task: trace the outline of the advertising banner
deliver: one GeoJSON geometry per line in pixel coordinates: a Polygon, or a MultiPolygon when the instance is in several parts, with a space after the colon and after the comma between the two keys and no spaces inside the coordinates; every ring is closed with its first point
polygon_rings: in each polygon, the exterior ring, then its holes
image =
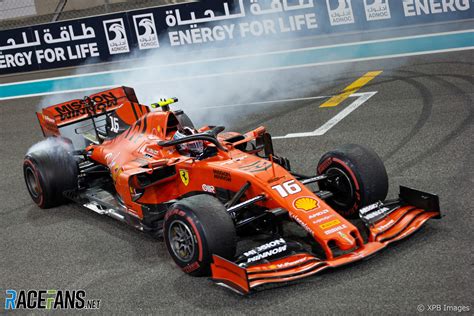
{"type": "Polygon", "coordinates": [[[326,34],[336,34],[374,30],[448,21],[474,19],[473,0],[229,0],[227,1],[206,1],[159,7],[65,21],[9,30],[0,31],[0,75],[4,74],[57,68],[143,57],[148,53],[165,48],[179,51],[185,49],[204,49],[208,47],[225,47],[258,41],[277,41],[287,38],[295,39],[326,34]]]}

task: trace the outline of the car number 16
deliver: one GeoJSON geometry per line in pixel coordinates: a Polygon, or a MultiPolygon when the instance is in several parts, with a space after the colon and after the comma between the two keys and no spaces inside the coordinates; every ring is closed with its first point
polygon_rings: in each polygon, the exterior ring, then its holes
{"type": "Polygon", "coordinates": [[[272,189],[277,191],[283,198],[290,196],[288,195],[293,195],[298,193],[302,191],[301,187],[296,183],[295,184],[295,180],[291,180],[279,185],[273,186],[272,189]]]}
{"type": "Polygon", "coordinates": [[[113,133],[118,133],[119,131],[119,127],[120,129],[118,118],[114,117],[111,116],[110,119],[111,126],[110,129],[113,133]]]}

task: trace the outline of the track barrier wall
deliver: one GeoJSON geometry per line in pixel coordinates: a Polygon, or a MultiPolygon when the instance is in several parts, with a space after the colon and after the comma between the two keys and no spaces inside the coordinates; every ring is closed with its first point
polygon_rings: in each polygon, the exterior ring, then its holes
{"type": "Polygon", "coordinates": [[[90,64],[144,57],[151,52],[166,48],[179,52],[185,49],[203,49],[207,47],[225,47],[259,41],[277,42],[287,37],[292,39],[310,37],[327,34],[340,34],[373,30],[379,30],[425,24],[474,19],[474,0],[233,0],[228,1],[205,1],[158,7],[31,26],[22,28],[0,31],[0,75],[15,73],[78,66],[85,63],[90,64]]]}

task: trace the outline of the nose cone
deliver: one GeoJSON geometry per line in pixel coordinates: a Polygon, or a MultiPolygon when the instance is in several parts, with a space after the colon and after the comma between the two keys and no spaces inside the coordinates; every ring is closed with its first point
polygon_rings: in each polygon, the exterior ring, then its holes
{"type": "Polygon", "coordinates": [[[356,246],[356,239],[354,238],[349,234],[347,234],[343,232],[339,232],[338,234],[338,238],[335,240],[336,244],[341,250],[346,251],[352,249],[356,246]]]}

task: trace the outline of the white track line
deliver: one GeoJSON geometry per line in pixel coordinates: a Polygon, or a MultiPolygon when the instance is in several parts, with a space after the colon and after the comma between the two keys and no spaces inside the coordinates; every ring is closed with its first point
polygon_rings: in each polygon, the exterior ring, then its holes
{"type": "Polygon", "coordinates": [[[296,138],[309,137],[322,136],[346,117],[379,92],[368,92],[362,93],[352,94],[351,97],[358,97],[354,102],[331,119],[319,128],[313,132],[301,133],[297,133],[289,134],[285,136],[276,137],[272,137],[272,139],[283,139],[296,138]]]}
{"type": "Polygon", "coordinates": [[[289,99],[285,99],[266,101],[255,102],[247,103],[235,104],[219,106],[207,107],[203,107],[203,109],[215,109],[242,106],[261,105],[277,103],[290,102],[304,101],[311,100],[326,99],[331,97],[333,96],[315,96],[313,97],[295,98],[289,99]]]}
{"type": "MultiPolygon", "coordinates": [[[[439,50],[410,53],[389,55],[354,59],[349,59],[329,62],[325,62],[287,66],[260,69],[256,70],[248,70],[227,72],[205,75],[201,75],[159,80],[151,82],[143,82],[136,84],[139,85],[164,82],[169,82],[186,80],[208,78],[233,75],[241,74],[269,72],[295,69],[328,65],[349,63],[388,59],[424,55],[435,54],[469,50],[473,50],[474,46],[461,48],[440,50],[439,50]]],[[[95,87],[91,87],[71,90],[57,91],[34,94],[6,97],[0,98],[0,101],[14,99],[33,97],[66,93],[86,91],[111,88],[122,85],[117,83],[113,85],[95,87]]],[[[19,85],[25,82],[18,82],[19,85]]]]}

